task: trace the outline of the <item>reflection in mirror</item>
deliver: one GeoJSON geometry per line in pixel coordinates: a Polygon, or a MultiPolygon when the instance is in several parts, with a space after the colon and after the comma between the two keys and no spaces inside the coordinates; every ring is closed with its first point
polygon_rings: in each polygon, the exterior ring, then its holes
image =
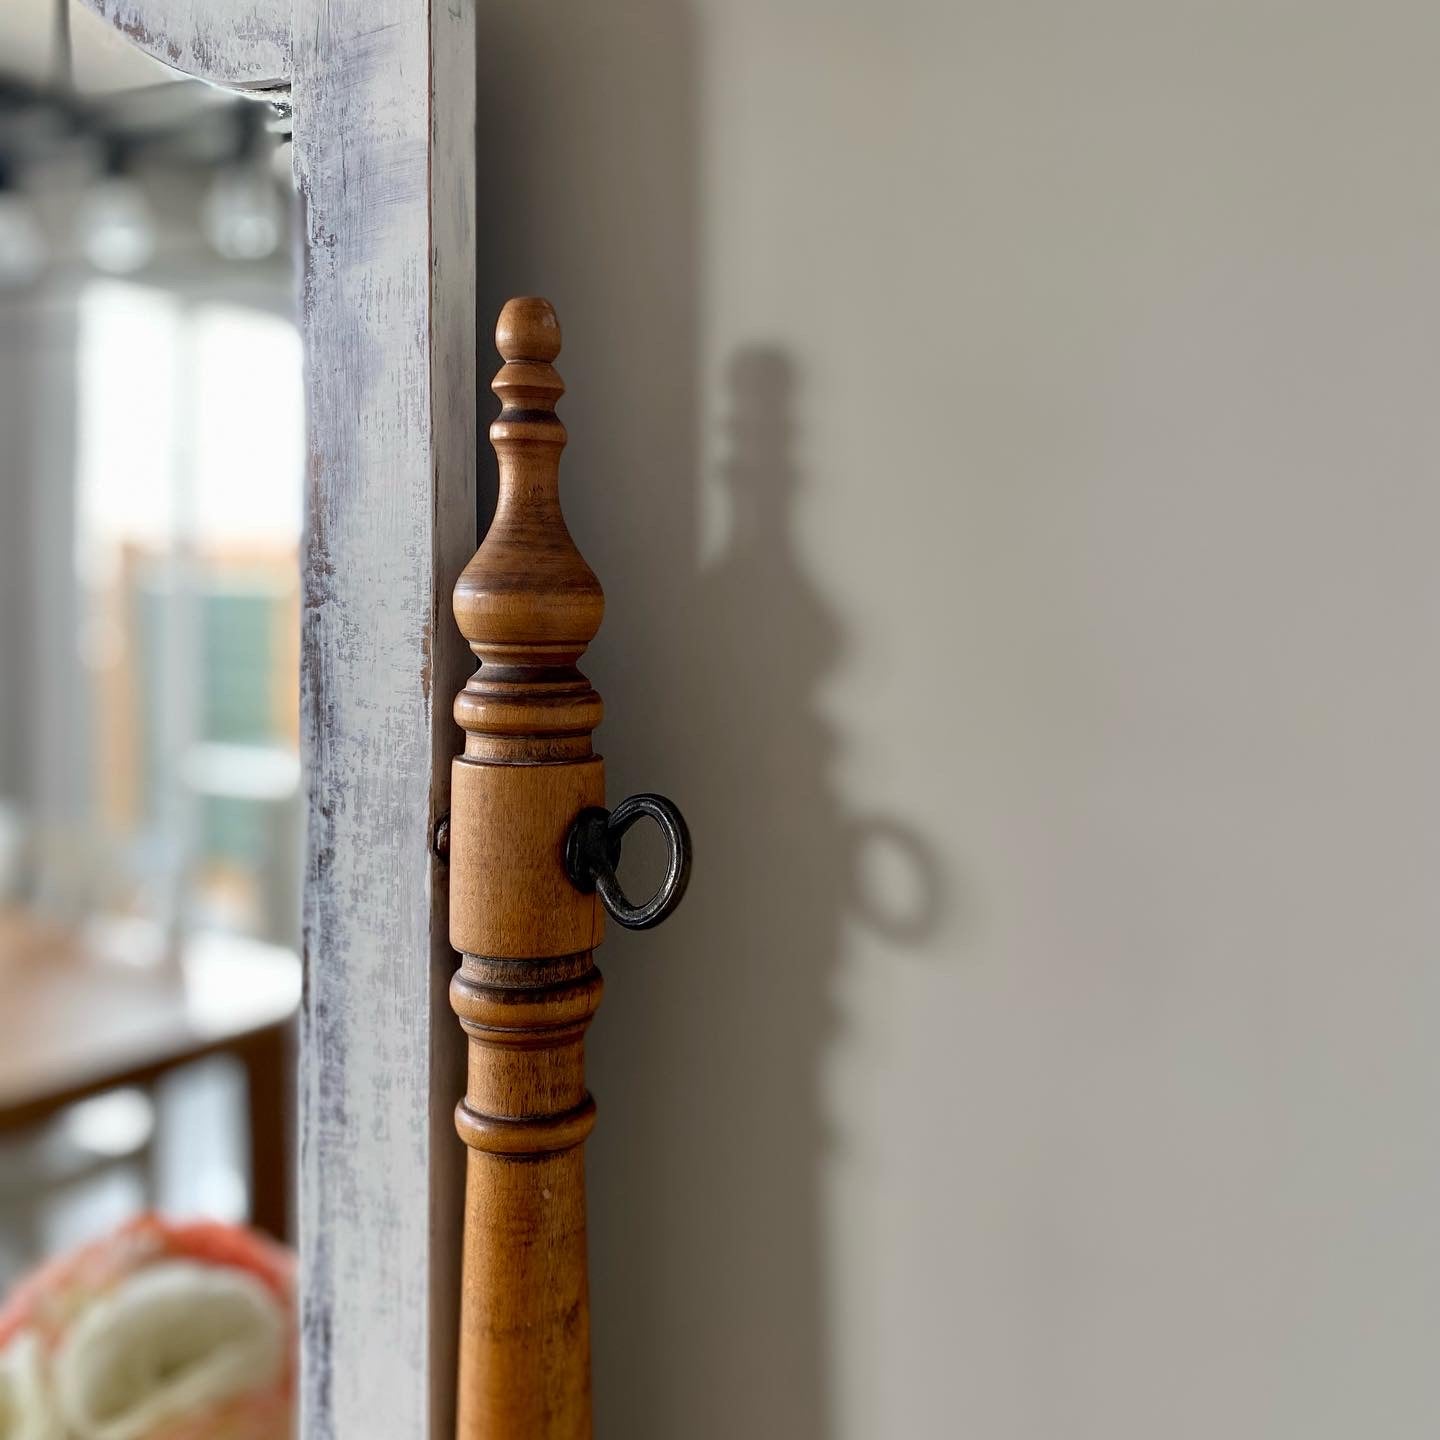
{"type": "Polygon", "coordinates": [[[47,51],[0,45],[0,1363],[0,1393],[23,1362],[16,1336],[39,1325],[34,1300],[2,1301],[17,1275],[129,1224],[128,1253],[213,1263],[216,1243],[245,1278],[219,1299],[254,1346],[257,1416],[225,1434],[281,1436],[288,1425],[288,1355],[264,1306],[281,1291],[282,1253],[193,1222],[247,1222],[284,1239],[291,1209],[289,1031],[299,997],[300,774],[297,747],[298,591],[304,432],[286,120],[278,108],[173,79],[81,95],[52,54],[28,69],[5,58],[47,51]]]}

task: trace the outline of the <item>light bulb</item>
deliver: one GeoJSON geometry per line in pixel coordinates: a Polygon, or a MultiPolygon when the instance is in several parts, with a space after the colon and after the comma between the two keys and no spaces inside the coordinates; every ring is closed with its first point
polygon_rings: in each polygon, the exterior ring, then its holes
{"type": "Polygon", "coordinates": [[[217,252],[227,260],[252,261],[264,259],[275,252],[281,241],[284,225],[283,207],[266,163],[245,159],[226,167],[215,176],[204,202],[201,219],[206,238],[217,252]]]}
{"type": "Polygon", "coordinates": [[[142,190],[135,182],[121,175],[111,175],[96,183],[87,200],[80,223],[83,249],[91,264],[107,273],[119,275],[133,273],[147,264],[154,255],[156,245],[155,228],[149,205],[142,190]]]}

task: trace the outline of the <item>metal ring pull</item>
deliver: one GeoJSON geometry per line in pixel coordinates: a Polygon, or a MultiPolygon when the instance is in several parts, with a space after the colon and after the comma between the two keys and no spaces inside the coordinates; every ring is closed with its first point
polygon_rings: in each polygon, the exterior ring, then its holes
{"type": "Polygon", "coordinates": [[[612,811],[592,806],[579,813],[568,834],[565,853],[566,869],[573,884],[584,893],[598,892],[609,915],[619,924],[630,929],[650,929],[668,917],[682,899],[689,881],[692,856],[691,838],[684,818],[673,802],[657,794],[644,793],[628,797],[612,811]],[[621,854],[623,835],[644,815],[656,821],[668,841],[669,857],[666,874],[656,893],[641,905],[632,904],[624,893],[616,872],[621,854]]]}

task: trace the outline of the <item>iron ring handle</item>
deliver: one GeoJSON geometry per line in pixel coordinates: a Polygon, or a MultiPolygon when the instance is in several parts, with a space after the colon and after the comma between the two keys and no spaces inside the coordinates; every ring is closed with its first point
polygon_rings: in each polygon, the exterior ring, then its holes
{"type": "Polygon", "coordinates": [[[691,869],[692,847],[688,827],[678,808],[665,797],[644,792],[627,798],[612,811],[590,806],[579,813],[567,836],[565,851],[566,870],[573,884],[584,893],[598,893],[610,917],[628,929],[649,929],[659,924],[673,912],[685,893],[691,869]],[[665,876],[655,894],[642,904],[633,904],[625,894],[616,873],[624,835],[640,818],[648,816],[658,824],[668,843],[669,857],[665,876]]]}

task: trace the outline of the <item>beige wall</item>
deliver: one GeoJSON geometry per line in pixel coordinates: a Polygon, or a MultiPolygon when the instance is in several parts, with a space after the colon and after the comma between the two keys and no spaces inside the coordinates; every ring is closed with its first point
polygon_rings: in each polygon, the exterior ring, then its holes
{"type": "Polygon", "coordinates": [[[1357,1440],[1411,1440],[1440,1422],[1440,1050],[1436,947],[1440,936],[1440,563],[1440,227],[1438,14],[1430,3],[817,0],[619,0],[603,5],[489,0],[482,12],[482,313],[508,292],[550,293],[566,325],[567,509],[611,600],[588,670],[606,694],[613,793],[660,787],[684,801],[699,845],[692,899],[668,930],[604,947],[610,987],[592,1047],[602,1121],[592,1149],[599,1404],[607,1440],[1357,1440]]]}

